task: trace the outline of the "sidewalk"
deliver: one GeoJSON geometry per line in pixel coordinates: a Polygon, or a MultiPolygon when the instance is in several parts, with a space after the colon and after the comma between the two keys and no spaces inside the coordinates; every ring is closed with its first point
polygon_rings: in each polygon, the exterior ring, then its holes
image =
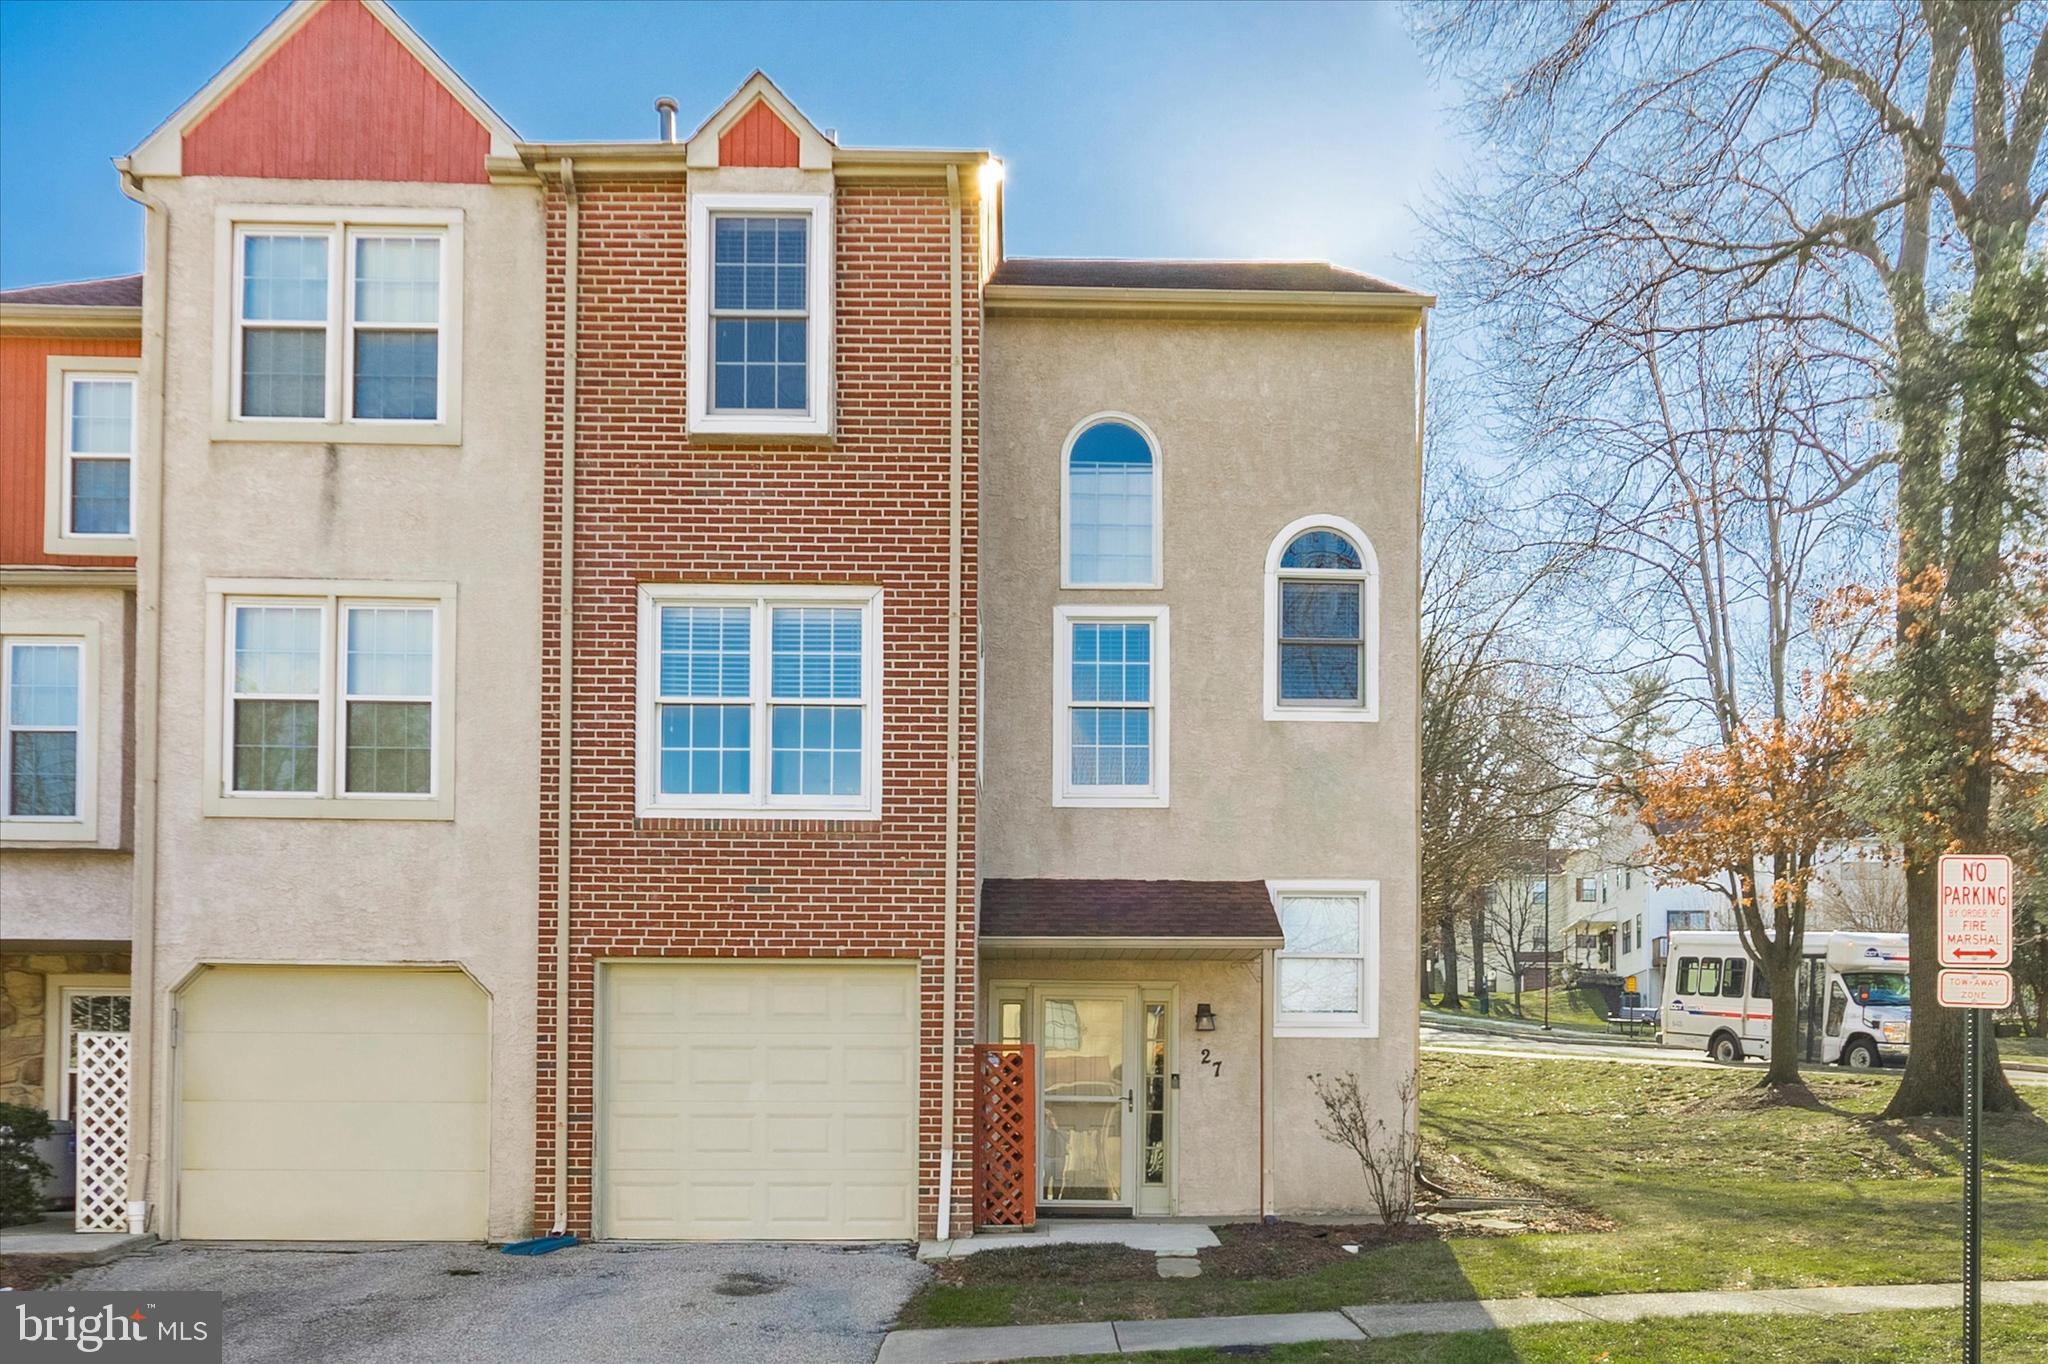
{"type": "MultiPolygon", "coordinates": [[[[1959,1283],[1857,1287],[1624,1294],[1567,1298],[1528,1298],[1348,1307],[1328,1312],[985,1328],[894,1331],[885,1338],[877,1364],[957,1364],[1196,1348],[1224,1348],[1326,1341],[1356,1341],[1412,1334],[1435,1334],[1590,1321],[1625,1323],[1646,1318],[1720,1314],[1761,1315],[1833,1315],[1902,1310],[1959,1308],[1963,1292],[1959,1283]]],[[[1993,1305],[2048,1306],[2048,1279],[1985,1283],[1983,1301],[1993,1305]]]]}

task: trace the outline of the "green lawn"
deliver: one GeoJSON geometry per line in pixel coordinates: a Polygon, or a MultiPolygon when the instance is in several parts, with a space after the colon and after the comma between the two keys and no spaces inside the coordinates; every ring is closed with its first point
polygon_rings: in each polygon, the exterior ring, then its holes
{"type": "MultiPolygon", "coordinates": [[[[1433,1239],[1385,1246],[1302,1272],[1269,1277],[1205,1274],[1194,1280],[1157,1280],[1140,1262],[1114,1263],[1115,1253],[1040,1266],[1018,1259],[1046,1252],[1008,1251],[972,1257],[921,1291],[905,1310],[904,1326],[974,1325],[1312,1310],[1364,1303],[1643,1291],[1945,1281],[1958,1277],[1960,1252],[1959,1122],[1878,1122],[1896,1077],[1831,1073],[1810,1077],[1819,1108],[1755,1106],[1755,1074],[1434,1053],[1423,1058],[1421,1103],[1426,1138],[1468,1160],[1605,1214],[1617,1224],[1610,1232],[1433,1239]]],[[[2048,1278],[2048,1121],[2025,1113],[1987,1120],[1986,1270],[1992,1278],[2048,1278]]]]}
{"type": "MultiPolygon", "coordinates": [[[[1607,1009],[1600,993],[1591,989],[1558,990],[1551,991],[1549,1019],[1552,1026],[1607,1032],[1607,1009]]],[[[1478,1015],[1468,1000],[1465,1010],[1442,1010],[1432,1004],[1423,1006],[1424,1016],[1436,1015],[1446,1019],[1487,1018],[1540,1024],[1544,1018],[1543,992],[1527,990],[1521,997],[1519,1014],[1512,995],[1496,995],[1491,998],[1491,1014],[1478,1015]]]]}
{"type": "Polygon", "coordinates": [[[2004,1037],[1997,1040],[2001,1057],[2008,1060],[2048,1061],[2048,1038],[2034,1037],[2004,1037]]]}
{"type": "MultiPolygon", "coordinates": [[[[1622,1364],[1635,1361],[1681,1361],[1685,1364],[1930,1364],[1961,1359],[1960,1312],[1896,1312],[1844,1317],[1712,1316],[1623,1324],[1575,1324],[1361,1342],[1278,1346],[1256,1353],[1271,1364],[1622,1364]]],[[[1983,1358],[2000,1362],[2048,1358],[2048,1308],[1989,1308],[1985,1311],[1983,1358]]],[[[1166,1364],[1219,1364],[1245,1355],[1193,1350],[1147,1356],[1166,1364]]],[[[1089,1356],[1086,1364],[1102,1364],[1129,1356],[1089,1356]]]]}

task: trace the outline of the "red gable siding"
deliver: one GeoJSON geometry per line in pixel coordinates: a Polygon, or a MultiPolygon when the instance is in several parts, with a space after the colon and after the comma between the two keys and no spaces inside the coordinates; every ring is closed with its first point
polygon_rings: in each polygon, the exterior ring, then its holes
{"type": "Polygon", "coordinates": [[[758,100],[721,134],[719,140],[719,161],[722,166],[795,167],[799,164],[799,142],[796,133],[774,113],[765,100],[758,100]]]}
{"type": "Polygon", "coordinates": [[[229,175],[268,178],[483,183],[490,133],[358,0],[328,0],[183,137],[183,172],[187,175],[229,175]]]}
{"type": "Polygon", "coordinates": [[[34,337],[17,335],[0,338],[0,564],[11,566],[55,565],[128,567],[134,564],[133,557],[55,556],[44,553],[48,361],[51,356],[139,356],[141,343],[135,338],[34,337]]]}

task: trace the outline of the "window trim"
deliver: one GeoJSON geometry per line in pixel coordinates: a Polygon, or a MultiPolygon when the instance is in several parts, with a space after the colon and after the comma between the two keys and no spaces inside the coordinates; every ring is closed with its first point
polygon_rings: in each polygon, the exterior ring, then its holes
{"type": "Polygon", "coordinates": [[[300,205],[223,205],[216,211],[214,374],[211,439],[218,441],[454,446],[462,441],[464,212],[458,209],[300,205]],[[441,236],[437,416],[434,420],[353,417],[353,241],[364,235],[441,236]],[[326,394],[322,418],[245,418],[240,415],[242,262],[242,243],[249,234],[325,235],[329,255],[327,316],[322,325],[326,341],[326,394]]]}
{"type": "Polygon", "coordinates": [[[687,423],[690,434],[823,437],[832,434],[834,398],[833,290],[834,262],[832,199],[830,195],[716,192],[689,194],[686,373],[687,423]],[[802,413],[714,412],[710,401],[712,258],[712,215],[749,213],[783,216],[808,216],[807,405],[802,413]]]}
{"type": "Polygon", "coordinates": [[[205,730],[202,814],[211,817],[398,820],[452,820],[455,816],[455,656],[457,641],[457,589],[453,583],[291,579],[217,579],[207,580],[205,730]],[[233,680],[228,623],[232,608],[243,605],[319,605],[322,611],[318,775],[313,793],[238,793],[229,788],[233,771],[233,680]],[[433,609],[436,652],[430,728],[430,788],[426,795],[343,792],[342,746],[345,742],[346,651],[340,636],[349,606],[394,606],[433,609]]]}
{"type": "Polygon", "coordinates": [[[1379,706],[1380,622],[1380,570],[1372,542],[1355,523],[1333,514],[1313,514],[1287,524],[1271,541],[1265,563],[1263,647],[1264,677],[1264,716],[1268,721],[1377,722],[1379,706]],[[1281,561],[1288,546],[1300,535],[1320,528],[1344,535],[1360,552],[1362,570],[1284,570],[1286,579],[1319,579],[1362,583],[1361,659],[1360,698],[1358,705],[1329,706],[1280,703],[1279,652],[1281,561]]]}
{"type": "Polygon", "coordinates": [[[1170,744],[1171,722],[1170,609],[1164,605],[1059,605],[1054,610],[1052,722],[1053,768],[1052,803],[1055,808],[1167,808],[1170,803],[1170,744]],[[1147,621],[1153,625],[1151,693],[1152,779],[1149,788],[1119,787],[1074,787],[1070,780],[1070,730],[1072,707],[1072,626],[1084,623],[1127,623],[1147,621]]]}
{"type": "Polygon", "coordinates": [[[44,552],[53,555],[131,556],[139,551],[136,534],[141,405],[138,357],[53,355],[46,358],[44,517],[44,552]],[[129,381],[132,401],[131,448],[128,456],[130,531],[125,535],[71,532],[71,462],[69,420],[72,381],[81,378],[120,378],[129,381]]]}
{"type": "Polygon", "coordinates": [[[1071,428],[1061,447],[1059,469],[1059,586],[1066,590],[1139,591],[1163,589],[1163,460],[1161,442],[1147,423],[1127,412],[1104,409],[1082,419],[1071,428]],[[1083,583],[1073,580],[1071,554],[1071,459],[1074,445],[1084,433],[1096,426],[1111,422],[1129,425],[1146,441],[1152,456],[1152,509],[1151,580],[1145,582],[1083,583]]]}
{"type": "Polygon", "coordinates": [[[879,820],[883,804],[883,746],[886,736],[883,682],[883,590],[878,586],[839,584],[662,584],[639,586],[636,636],[635,735],[636,808],[642,820],[700,819],[787,820],[808,819],[879,820]],[[769,778],[772,736],[767,712],[773,707],[769,615],[775,607],[858,607],[863,615],[862,683],[864,696],[862,794],[858,799],[772,795],[769,778]],[[747,796],[663,796],[658,790],[659,624],[661,608],[673,605],[750,605],[750,788],[747,796]]]}
{"type": "MultiPolygon", "coordinates": [[[[1298,896],[1358,896],[1360,903],[1360,1000],[1357,1015],[1286,1014],[1279,1009],[1279,962],[1293,955],[1284,947],[1268,952],[1273,990],[1273,1037],[1374,1038],[1379,1037],[1379,978],[1382,954],[1379,881],[1375,879],[1309,879],[1305,880],[1268,880],[1267,885],[1276,918],[1283,924],[1282,900],[1298,896]]],[[[1303,954],[1306,958],[1329,958],[1332,954],[1303,954]]]]}
{"type": "Polygon", "coordinates": [[[57,844],[69,846],[98,841],[99,711],[99,625],[91,621],[62,622],[25,620],[8,622],[0,636],[0,837],[10,846],[57,844]],[[78,710],[75,790],[77,811],[71,816],[13,816],[6,811],[11,797],[12,734],[10,690],[13,666],[13,647],[18,644],[54,644],[79,648],[78,710]]]}

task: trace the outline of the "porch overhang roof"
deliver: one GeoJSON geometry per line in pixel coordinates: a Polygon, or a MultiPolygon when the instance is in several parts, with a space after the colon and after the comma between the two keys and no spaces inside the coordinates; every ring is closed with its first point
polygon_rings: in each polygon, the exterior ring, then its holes
{"type": "Polygon", "coordinates": [[[979,949],[984,957],[1053,956],[1091,958],[1245,959],[1285,945],[1270,893],[1262,881],[1126,880],[1122,879],[992,878],[982,884],[979,949]]]}

